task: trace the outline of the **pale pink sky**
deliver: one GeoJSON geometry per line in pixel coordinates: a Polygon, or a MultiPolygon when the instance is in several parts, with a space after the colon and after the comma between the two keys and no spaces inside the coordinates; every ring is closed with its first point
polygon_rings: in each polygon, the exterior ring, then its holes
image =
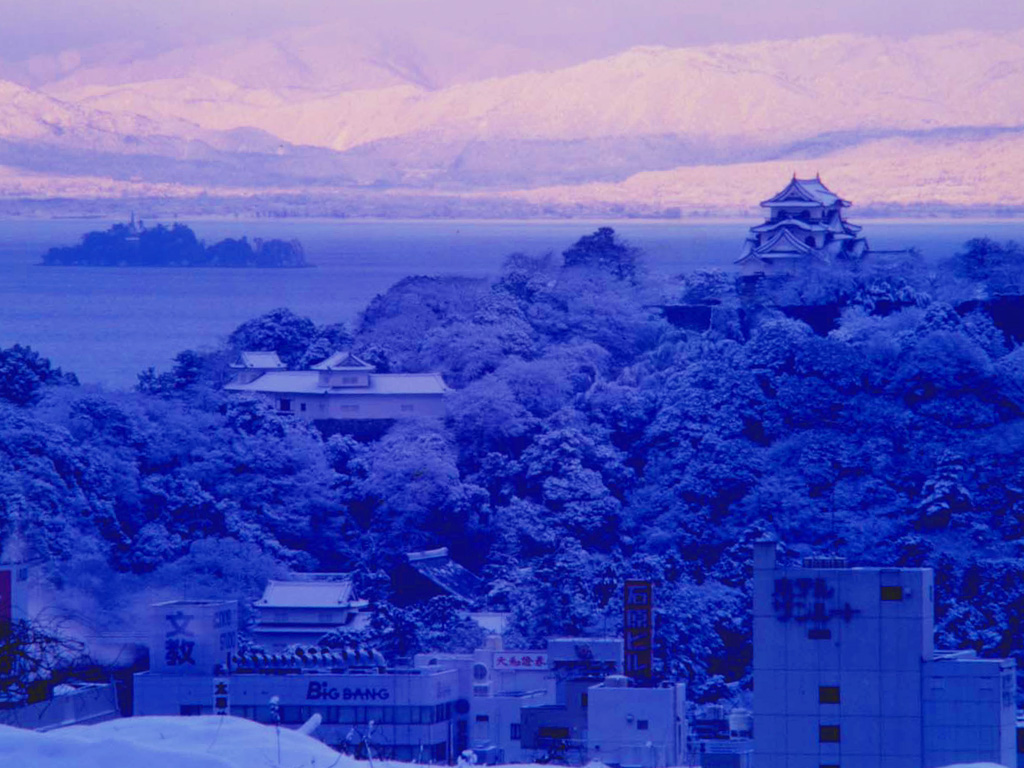
{"type": "Polygon", "coordinates": [[[963,28],[1008,29],[1024,27],[1024,2],[1018,0],[730,0],[0,0],[0,59],[19,60],[33,55],[128,39],[141,40],[158,50],[189,42],[209,42],[232,36],[256,36],[285,25],[308,25],[341,18],[414,35],[417,27],[441,27],[456,33],[531,49],[564,51],[569,59],[608,54],[636,44],[688,45],[795,37],[844,32],[905,36],[963,28]]]}

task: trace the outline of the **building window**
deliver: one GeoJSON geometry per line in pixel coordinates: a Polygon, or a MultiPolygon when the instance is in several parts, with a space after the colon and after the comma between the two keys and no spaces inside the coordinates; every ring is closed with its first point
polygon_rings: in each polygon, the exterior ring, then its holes
{"type": "Polygon", "coordinates": [[[588,708],[588,693],[584,692],[581,695],[581,708],[588,708]]]}
{"type": "Polygon", "coordinates": [[[903,586],[882,586],[880,596],[882,601],[903,601],[903,586]]]}
{"type": "Polygon", "coordinates": [[[489,715],[484,714],[480,714],[475,717],[476,722],[489,722],[489,715]]]}
{"type": "Polygon", "coordinates": [[[305,412],[307,409],[307,404],[305,403],[301,403],[300,406],[300,411],[305,412]]]}
{"type": "Polygon", "coordinates": [[[824,704],[840,704],[840,690],[839,686],[819,686],[819,703],[824,704]]]}
{"type": "Polygon", "coordinates": [[[291,410],[291,399],[281,399],[279,409],[286,412],[291,410]]]}
{"type": "Polygon", "coordinates": [[[840,740],[840,727],[837,725],[821,725],[819,728],[819,743],[838,743],[840,740]]]}
{"type": "Polygon", "coordinates": [[[568,727],[554,726],[541,726],[538,731],[539,738],[546,739],[557,739],[562,740],[570,738],[570,731],[568,727]]]}
{"type": "Polygon", "coordinates": [[[813,628],[808,630],[808,638],[812,640],[826,640],[832,637],[830,629],[824,628],[813,628]]]}
{"type": "Polygon", "coordinates": [[[511,723],[510,726],[510,740],[521,740],[521,723],[511,723]]]}
{"type": "Polygon", "coordinates": [[[184,704],[180,706],[180,716],[197,716],[202,714],[202,705],[192,705],[184,704]]]}
{"type": "Polygon", "coordinates": [[[19,568],[17,572],[17,581],[26,581],[28,578],[28,568],[19,568]]]}
{"type": "Polygon", "coordinates": [[[838,768],[840,767],[836,764],[823,764],[818,768],[838,768]]]}
{"type": "Polygon", "coordinates": [[[649,721],[645,719],[646,720],[637,720],[637,730],[649,730],[649,721]]]}

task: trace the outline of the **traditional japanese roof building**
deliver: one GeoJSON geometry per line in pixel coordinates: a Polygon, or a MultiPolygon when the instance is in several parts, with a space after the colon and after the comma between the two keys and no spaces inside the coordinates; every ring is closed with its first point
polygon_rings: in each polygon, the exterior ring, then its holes
{"type": "Polygon", "coordinates": [[[369,420],[420,417],[443,417],[445,413],[444,397],[448,389],[439,373],[376,373],[375,367],[348,352],[337,353],[307,370],[292,371],[271,365],[277,358],[276,354],[245,352],[242,363],[232,367],[241,369],[235,380],[224,387],[228,391],[259,394],[270,398],[279,411],[298,414],[313,419],[369,420]]]}
{"type": "Polygon", "coordinates": [[[275,351],[242,351],[237,362],[231,364],[230,368],[239,371],[233,383],[248,383],[271,371],[286,370],[286,366],[275,351]]]}
{"type": "Polygon", "coordinates": [[[392,574],[392,581],[394,589],[393,602],[398,605],[407,605],[425,601],[435,596],[447,595],[461,600],[470,605],[483,593],[483,582],[473,573],[451,558],[447,546],[438,549],[406,553],[405,562],[400,564],[392,574]]]}
{"type": "Polygon", "coordinates": [[[806,263],[830,264],[838,260],[854,260],[863,257],[869,250],[867,240],[860,235],[861,227],[848,223],[844,218],[842,210],[852,204],[830,191],[818,177],[814,179],[798,179],[795,175],[788,185],[773,197],[759,204],[770,211],[769,217],[763,224],[751,228],[737,263],[744,274],[757,274],[787,273],[806,263]]]}
{"type": "Polygon", "coordinates": [[[270,580],[261,599],[253,603],[258,619],[253,631],[254,639],[269,651],[280,651],[290,645],[301,643],[314,646],[320,637],[337,627],[361,631],[369,622],[368,601],[354,599],[351,579],[345,574],[310,573],[297,575],[288,580],[270,580]]]}

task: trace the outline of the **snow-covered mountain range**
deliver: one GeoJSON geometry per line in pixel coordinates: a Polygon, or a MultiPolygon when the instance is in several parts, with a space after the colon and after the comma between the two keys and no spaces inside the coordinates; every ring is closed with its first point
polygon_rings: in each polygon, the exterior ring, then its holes
{"type": "Polygon", "coordinates": [[[131,46],[83,51],[0,66],[10,81],[0,83],[0,195],[19,194],[6,180],[34,178],[33,189],[69,189],[69,179],[106,179],[113,183],[176,185],[215,190],[286,190],[315,195],[326,190],[396,190],[516,199],[580,209],[607,204],[648,210],[664,207],[700,210],[744,207],[779,186],[781,171],[818,170],[846,195],[879,204],[1022,205],[1018,180],[1024,155],[1024,31],[950,33],[903,40],[849,35],[684,49],[639,46],[610,57],[568,65],[532,51],[489,48],[479,42],[437,34],[410,42],[367,30],[335,27],[284,31],[272,38],[175,49],[150,56],[131,46]]]}

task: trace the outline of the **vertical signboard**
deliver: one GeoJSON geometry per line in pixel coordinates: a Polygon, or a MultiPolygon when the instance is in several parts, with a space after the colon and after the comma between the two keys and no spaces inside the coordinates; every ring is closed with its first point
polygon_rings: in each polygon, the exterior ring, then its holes
{"type": "Polygon", "coordinates": [[[13,611],[12,578],[12,572],[9,570],[0,570],[0,636],[5,636],[9,634],[13,611]]]}
{"type": "Polygon", "coordinates": [[[624,674],[639,680],[646,680],[651,678],[653,670],[653,618],[652,612],[653,596],[653,587],[650,581],[630,580],[625,582],[624,591],[624,674]]]}
{"type": "Polygon", "coordinates": [[[229,687],[229,678],[225,677],[215,677],[213,680],[213,710],[215,715],[228,715],[230,706],[229,687]]]}
{"type": "Polygon", "coordinates": [[[232,601],[171,601],[154,605],[154,625],[156,629],[150,650],[151,667],[154,671],[193,674],[210,674],[226,662],[229,654],[235,650],[237,643],[237,605],[232,601]]]}

